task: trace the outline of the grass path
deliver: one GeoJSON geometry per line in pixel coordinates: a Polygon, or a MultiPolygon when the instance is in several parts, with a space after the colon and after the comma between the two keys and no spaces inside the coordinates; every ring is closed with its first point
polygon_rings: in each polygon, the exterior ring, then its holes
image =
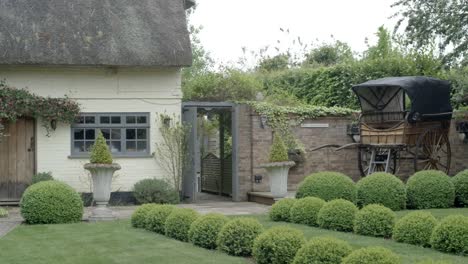
{"type": "Polygon", "coordinates": [[[195,264],[209,263],[242,264],[249,263],[248,259],[232,257],[220,252],[206,250],[153,233],[147,231],[131,228],[129,221],[114,221],[102,223],[84,223],[53,225],[19,226],[0,240],[0,263],[17,264],[28,264],[32,263],[39,264],[74,264],[83,263],[98,264],[121,263],[160,263],[195,264]]]}

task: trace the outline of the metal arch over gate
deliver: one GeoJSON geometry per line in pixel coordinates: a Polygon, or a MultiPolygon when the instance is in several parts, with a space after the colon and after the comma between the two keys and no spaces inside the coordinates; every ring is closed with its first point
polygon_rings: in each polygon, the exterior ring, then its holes
{"type": "MultiPolygon", "coordinates": [[[[230,131],[232,138],[231,166],[225,166],[226,169],[230,169],[231,181],[231,196],[233,201],[239,201],[238,155],[238,107],[236,104],[227,102],[184,102],[182,105],[182,118],[183,122],[190,125],[191,129],[189,139],[189,160],[188,165],[184,170],[184,175],[182,183],[182,188],[183,194],[186,200],[192,202],[196,202],[200,200],[202,189],[202,154],[199,136],[201,135],[199,124],[200,113],[221,112],[230,114],[230,131]]],[[[218,194],[222,195],[227,183],[222,183],[218,194]]],[[[220,129],[220,136],[224,137],[224,129],[221,124],[220,129]]],[[[221,148],[220,153],[224,151],[224,143],[220,143],[221,148]]],[[[222,181],[223,175],[220,175],[222,181]]],[[[220,158],[223,158],[222,153],[220,158]]],[[[224,162],[219,163],[224,165],[224,162]]],[[[223,166],[221,171],[223,171],[223,166]]]]}

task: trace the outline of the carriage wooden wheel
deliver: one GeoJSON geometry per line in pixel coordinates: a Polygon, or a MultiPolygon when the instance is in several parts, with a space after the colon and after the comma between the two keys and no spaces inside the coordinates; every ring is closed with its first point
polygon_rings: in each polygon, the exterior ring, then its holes
{"type": "Polygon", "coordinates": [[[363,177],[368,175],[370,168],[374,172],[386,172],[390,173],[395,174],[397,170],[398,158],[398,154],[399,154],[398,150],[394,149],[381,148],[363,147],[358,147],[358,167],[360,172],[363,177]],[[383,162],[375,164],[373,168],[371,168],[371,157],[373,148],[376,152],[376,158],[377,162],[383,162]],[[388,159],[388,151],[390,151],[390,157],[388,169],[384,162],[388,159]]]}
{"type": "Polygon", "coordinates": [[[451,161],[451,151],[450,144],[447,131],[445,131],[442,129],[433,129],[425,131],[419,138],[415,150],[414,167],[415,171],[426,170],[439,170],[443,171],[448,174],[450,169],[451,161]]]}

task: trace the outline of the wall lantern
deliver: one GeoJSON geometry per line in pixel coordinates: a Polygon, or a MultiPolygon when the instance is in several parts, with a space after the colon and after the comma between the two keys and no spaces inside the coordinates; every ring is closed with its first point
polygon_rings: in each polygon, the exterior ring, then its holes
{"type": "Polygon", "coordinates": [[[50,124],[51,128],[55,131],[57,127],[57,120],[53,119],[50,121],[50,124]]]}

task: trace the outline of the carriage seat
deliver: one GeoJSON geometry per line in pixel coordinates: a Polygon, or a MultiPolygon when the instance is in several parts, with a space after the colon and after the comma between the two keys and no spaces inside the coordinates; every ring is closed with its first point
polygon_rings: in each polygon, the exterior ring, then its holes
{"type": "Polygon", "coordinates": [[[366,112],[361,114],[360,118],[360,122],[364,123],[371,127],[375,129],[389,129],[397,126],[406,121],[408,111],[387,112],[375,111],[373,112],[366,112]]]}

